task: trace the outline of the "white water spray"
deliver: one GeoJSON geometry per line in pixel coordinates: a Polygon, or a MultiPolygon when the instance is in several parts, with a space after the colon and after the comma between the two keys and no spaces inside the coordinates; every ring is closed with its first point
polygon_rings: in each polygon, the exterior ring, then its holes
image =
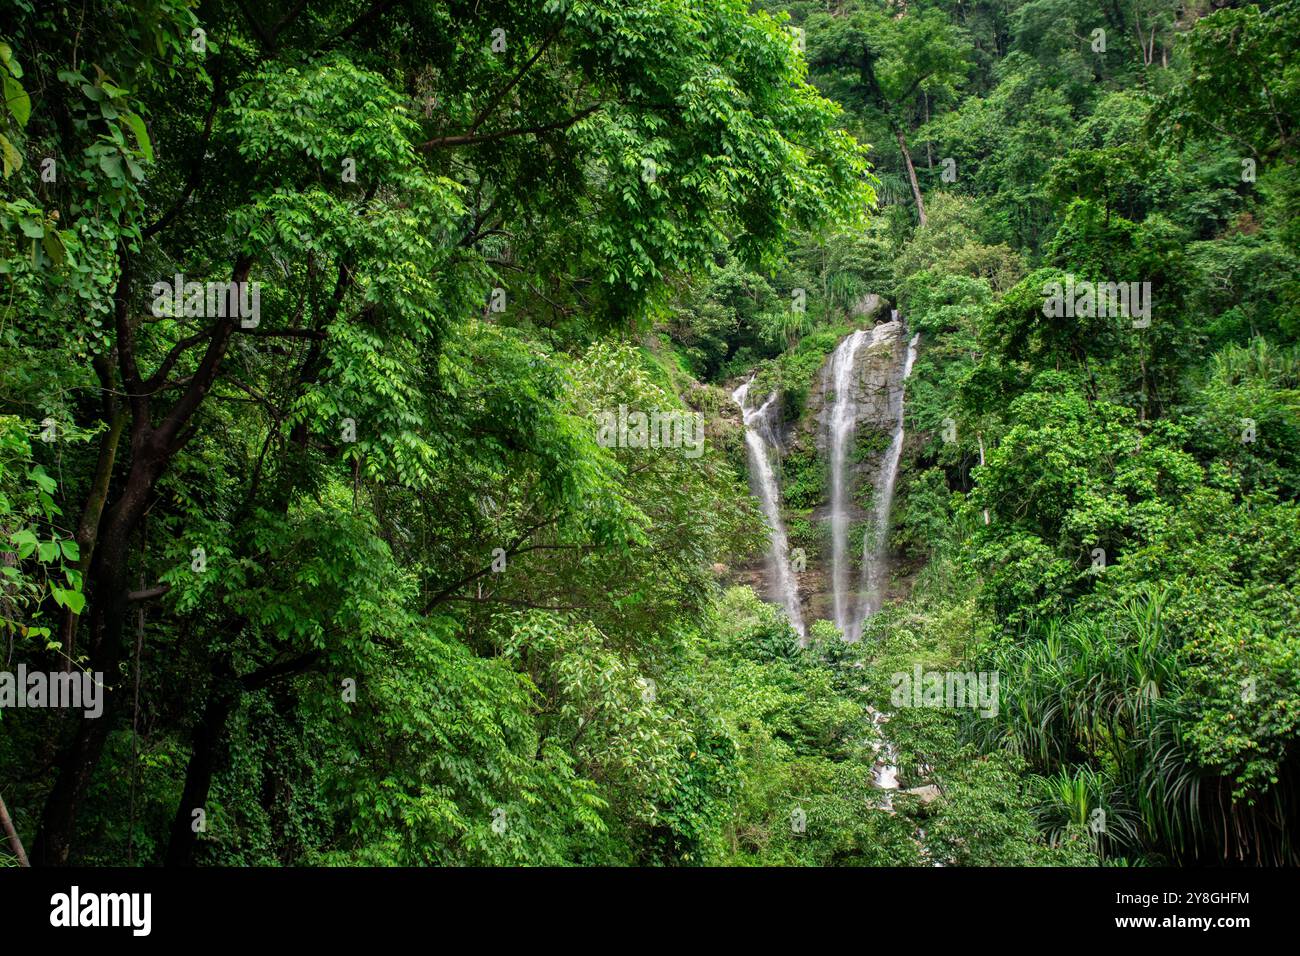
{"type": "Polygon", "coordinates": [[[806,634],[796,583],[789,559],[788,539],[780,511],[779,487],[773,470],[771,458],[778,444],[775,415],[780,409],[776,403],[777,393],[773,392],[759,409],[747,409],[746,402],[752,379],[737,387],[731,396],[741,409],[744,422],[746,443],[752,481],[769,528],[769,561],[771,585],[789,620],[802,639],[806,634]]]}
{"type": "Polygon", "coordinates": [[[894,432],[882,459],[876,478],[873,501],[875,516],[873,532],[864,537],[862,576],[863,601],[858,621],[880,610],[888,574],[888,536],[896,481],[904,438],[904,385],[914,363],[920,335],[918,331],[909,342],[901,374],[895,387],[890,390],[889,409],[895,423],[894,432]]]}
{"type": "Polygon", "coordinates": [[[903,384],[914,362],[919,335],[913,336],[900,363],[895,359],[884,365],[867,357],[864,370],[860,352],[884,345],[896,350],[902,325],[895,310],[889,322],[853,333],[840,342],[825,369],[822,388],[834,395],[825,418],[830,477],[830,509],[834,622],[849,642],[860,638],[863,618],[879,610],[888,576],[887,545],[890,514],[903,442],[903,384]],[[850,458],[859,421],[892,431],[891,442],[881,456],[872,480],[872,513],[863,544],[861,574],[856,587],[851,586],[847,531],[857,509],[851,497],[855,467],[850,458]]]}
{"type": "Polygon", "coordinates": [[[859,329],[841,341],[833,353],[828,367],[829,385],[833,389],[834,401],[829,411],[828,438],[830,484],[830,514],[832,537],[832,582],[834,623],[847,638],[850,632],[853,602],[848,592],[849,568],[847,549],[850,483],[846,460],[854,433],[856,420],[856,392],[854,380],[858,352],[871,333],[859,329]]]}
{"type": "Polygon", "coordinates": [[[893,812],[893,798],[892,791],[899,789],[897,760],[898,756],[895,746],[885,737],[883,727],[889,720],[889,715],[877,711],[868,705],[866,709],[871,720],[872,728],[871,746],[876,756],[872,771],[873,785],[884,792],[882,795],[881,808],[893,812]]]}

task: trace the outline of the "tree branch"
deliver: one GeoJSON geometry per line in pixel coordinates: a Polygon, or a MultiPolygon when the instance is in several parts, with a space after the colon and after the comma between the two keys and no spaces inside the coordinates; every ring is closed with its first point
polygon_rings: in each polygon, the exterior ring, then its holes
{"type": "Polygon", "coordinates": [[[597,606],[592,604],[574,605],[557,605],[538,603],[522,600],[492,597],[480,598],[465,596],[454,596],[447,599],[454,601],[479,604],[495,603],[528,608],[553,611],[570,610],[586,610],[597,606]]]}
{"type": "Polygon", "coordinates": [[[163,596],[171,590],[171,585],[164,583],[140,590],[128,592],[127,596],[127,600],[131,602],[149,600],[163,596]]]}
{"type": "MultiPolygon", "coordinates": [[[[236,325],[236,318],[232,316],[221,320],[215,328],[207,349],[187,389],[172,408],[156,431],[156,440],[164,447],[172,447],[180,431],[194,413],[212,386],[236,325]]],[[[241,255],[236,261],[232,274],[232,282],[241,283],[247,280],[253,261],[251,256],[241,255]]]]}
{"type": "Polygon", "coordinates": [[[263,329],[258,327],[249,329],[239,328],[241,334],[264,337],[279,337],[313,339],[324,340],[327,334],[322,330],[305,328],[275,329],[263,329]]]}
{"type": "Polygon", "coordinates": [[[502,99],[513,89],[557,37],[563,25],[563,19],[545,39],[533,55],[504,87],[493,97],[489,101],[476,117],[469,130],[470,134],[476,133],[482,124],[495,109],[502,99]]]}
{"type": "Polygon", "coordinates": [[[143,386],[146,393],[151,394],[157,391],[164,383],[167,375],[171,370],[181,355],[190,348],[213,335],[214,329],[210,328],[180,340],[174,345],[157,370],[143,386]]]}
{"type": "Polygon", "coordinates": [[[416,146],[417,151],[424,152],[440,149],[480,144],[518,136],[539,134],[567,128],[605,106],[604,102],[598,102],[583,109],[566,119],[531,127],[520,127],[479,135],[467,133],[432,139],[416,146]]]}
{"type": "Polygon", "coordinates": [[[235,0],[235,4],[257,37],[262,46],[269,48],[273,47],[274,41],[274,37],[265,30],[257,19],[253,17],[244,0],[235,0]]]}
{"type": "Polygon", "coordinates": [[[393,4],[395,0],[375,0],[367,10],[345,28],[333,37],[328,42],[348,39],[365,24],[381,15],[393,4]]]}
{"type": "MultiPolygon", "coordinates": [[[[475,581],[493,570],[491,564],[450,585],[435,594],[425,605],[424,611],[425,615],[461,588],[475,581]]],[[[534,532],[559,521],[561,516],[557,515],[532,525],[525,529],[504,551],[507,556],[522,553],[520,549],[523,544],[534,532]]]]}
{"type": "Polygon", "coordinates": [[[267,665],[240,677],[239,682],[245,690],[255,690],[265,686],[280,677],[291,676],[306,671],[322,657],[322,651],[313,651],[279,663],[267,665]]]}
{"type": "Polygon", "coordinates": [[[129,303],[131,282],[130,263],[125,243],[120,243],[118,251],[119,277],[114,293],[114,313],[116,341],[119,367],[134,422],[147,425],[149,421],[149,406],[135,356],[134,331],[130,323],[129,303]]]}
{"type": "Polygon", "coordinates": [[[215,116],[224,92],[224,71],[218,73],[214,83],[212,100],[205,118],[203,129],[198,147],[192,157],[188,174],[181,193],[175,201],[159,219],[145,228],[142,233],[143,239],[149,239],[168,226],[179,214],[193,193],[201,183],[207,146],[210,141],[215,116]]]}

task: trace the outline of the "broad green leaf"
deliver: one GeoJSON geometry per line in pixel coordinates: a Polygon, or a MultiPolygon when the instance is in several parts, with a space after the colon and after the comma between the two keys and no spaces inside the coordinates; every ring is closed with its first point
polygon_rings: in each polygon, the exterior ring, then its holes
{"type": "Polygon", "coordinates": [[[14,147],[7,137],[0,133],[0,157],[3,163],[3,175],[6,179],[22,167],[23,160],[21,154],[14,147]]]}
{"type": "Polygon", "coordinates": [[[21,126],[25,126],[30,116],[31,110],[30,98],[19,82],[11,77],[5,77],[3,87],[6,106],[21,126]]]}
{"type": "Polygon", "coordinates": [[[12,54],[12,49],[8,43],[0,43],[0,63],[14,78],[21,78],[23,74],[22,68],[16,59],[12,54]]]}
{"type": "Polygon", "coordinates": [[[29,473],[29,477],[40,487],[40,489],[48,494],[52,494],[57,489],[57,482],[45,472],[43,465],[35,465],[29,473]]]}
{"type": "Polygon", "coordinates": [[[63,265],[66,261],[67,255],[58,231],[52,228],[47,228],[42,238],[42,245],[46,253],[56,265],[63,265]]]}
{"type": "Polygon", "coordinates": [[[10,539],[17,552],[20,559],[28,557],[34,552],[37,545],[37,537],[31,528],[23,528],[13,534],[10,539]]]}
{"type": "Polygon", "coordinates": [[[128,124],[134,133],[140,148],[146,161],[150,162],[154,161],[154,153],[144,120],[136,112],[125,112],[122,119],[128,124]]]}
{"type": "Polygon", "coordinates": [[[68,608],[75,614],[80,614],[85,606],[85,596],[79,591],[72,589],[65,589],[52,585],[50,587],[51,594],[57,603],[68,608]]]}

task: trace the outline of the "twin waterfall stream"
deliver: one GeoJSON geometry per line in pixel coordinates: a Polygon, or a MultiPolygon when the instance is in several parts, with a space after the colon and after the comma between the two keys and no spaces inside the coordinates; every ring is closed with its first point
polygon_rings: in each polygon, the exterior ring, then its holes
{"type": "Polygon", "coordinates": [[[835,614],[834,621],[847,641],[859,640],[864,619],[879,610],[888,580],[888,536],[894,491],[904,436],[904,385],[914,361],[919,332],[909,343],[900,363],[871,363],[863,370],[857,356],[865,348],[869,354],[882,346],[893,351],[901,335],[901,324],[895,312],[891,321],[850,335],[837,347],[825,371],[833,383],[834,397],[828,417],[827,442],[830,447],[831,485],[830,517],[832,538],[832,572],[835,614]],[[851,452],[859,421],[891,432],[890,440],[871,479],[873,492],[869,528],[863,536],[861,570],[856,586],[850,586],[851,572],[848,558],[850,522],[855,514],[851,494],[853,481],[851,452]]]}
{"type": "Polygon", "coordinates": [[[757,491],[762,510],[768,523],[770,536],[769,557],[769,577],[772,588],[786,612],[788,618],[802,639],[806,634],[796,580],[791,566],[787,536],[780,511],[780,491],[772,464],[773,454],[779,446],[778,432],[779,420],[773,417],[779,414],[778,393],[770,394],[761,407],[755,410],[745,407],[752,378],[736,389],[731,395],[742,410],[751,480],[757,491]]]}
{"type": "MultiPolygon", "coordinates": [[[[813,516],[830,524],[830,617],[847,642],[861,639],[864,619],[880,610],[889,580],[888,534],[895,487],[904,438],[904,384],[915,360],[919,332],[903,345],[903,324],[895,310],[890,321],[851,333],[840,342],[821,370],[820,388],[823,401],[817,436],[818,453],[828,462],[829,492],[826,508],[813,516]],[[855,455],[860,429],[891,436],[883,451],[855,455]],[[862,555],[855,575],[852,555],[862,555]]],[[[770,531],[765,578],[769,598],[780,604],[803,642],[807,642],[804,603],[792,564],[788,537],[782,514],[777,467],[783,450],[779,392],[770,393],[757,407],[750,407],[751,378],[731,394],[743,414],[751,488],[759,500],[770,531]]],[[[885,791],[885,807],[891,807],[889,792],[898,786],[892,746],[879,734],[875,776],[877,786],[885,791]]],[[[872,711],[871,717],[878,730],[888,716],[872,711]]],[[[811,606],[807,619],[820,617],[811,606]]]]}

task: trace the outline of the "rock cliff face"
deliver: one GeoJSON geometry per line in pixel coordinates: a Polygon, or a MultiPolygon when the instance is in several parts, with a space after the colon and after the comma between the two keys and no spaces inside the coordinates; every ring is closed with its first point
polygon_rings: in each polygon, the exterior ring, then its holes
{"type": "MultiPolygon", "coordinates": [[[[889,598],[888,530],[894,486],[903,443],[902,424],[904,385],[914,355],[915,339],[908,339],[901,319],[895,313],[887,321],[855,331],[843,339],[821,367],[798,420],[771,428],[773,472],[783,492],[781,540],[786,540],[802,619],[809,627],[815,619],[834,621],[849,641],[859,637],[862,619],[889,598]],[[785,491],[818,489],[792,503],[785,491]]],[[[756,563],[741,574],[772,600],[780,600],[781,583],[772,579],[770,555],[765,567],[756,563]]],[[[864,303],[874,312],[876,303],[864,303]]]]}

